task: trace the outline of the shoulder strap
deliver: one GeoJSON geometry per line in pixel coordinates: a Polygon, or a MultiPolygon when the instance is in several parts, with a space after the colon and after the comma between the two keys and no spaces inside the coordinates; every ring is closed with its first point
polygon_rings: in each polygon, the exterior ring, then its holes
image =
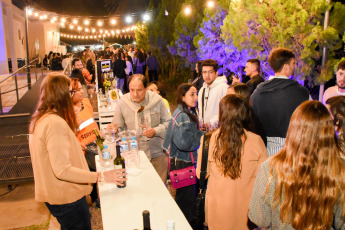
{"type": "Polygon", "coordinates": [[[206,133],[204,136],[203,144],[202,157],[201,165],[200,178],[199,182],[200,184],[200,190],[204,188],[205,180],[207,172],[208,155],[209,145],[209,140],[212,134],[213,133],[206,133]]]}
{"type": "Polygon", "coordinates": [[[203,88],[202,97],[202,108],[201,115],[202,121],[204,124],[204,100],[205,92],[205,88],[203,88]]]}

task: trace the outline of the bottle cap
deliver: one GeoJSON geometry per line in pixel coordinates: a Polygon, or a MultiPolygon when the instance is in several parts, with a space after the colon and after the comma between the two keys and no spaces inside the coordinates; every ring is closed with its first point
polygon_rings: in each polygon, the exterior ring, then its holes
{"type": "Polygon", "coordinates": [[[108,146],[107,145],[103,145],[103,149],[108,149],[108,146]]]}
{"type": "Polygon", "coordinates": [[[122,137],[121,139],[122,141],[126,141],[126,137],[122,137]]]}
{"type": "Polygon", "coordinates": [[[136,137],[134,136],[133,135],[131,139],[133,140],[136,140],[136,137]]]}

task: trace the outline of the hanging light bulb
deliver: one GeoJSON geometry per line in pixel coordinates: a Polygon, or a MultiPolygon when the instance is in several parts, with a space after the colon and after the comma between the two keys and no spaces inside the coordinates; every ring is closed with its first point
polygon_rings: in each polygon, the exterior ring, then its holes
{"type": "Polygon", "coordinates": [[[192,12],[191,11],[190,7],[186,7],[184,11],[185,14],[188,15],[192,12]]]}
{"type": "Polygon", "coordinates": [[[98,21],[97,24],[98,26],[102,26],[103,24],[103,22],[102,21],[98,21]]]}
{"type": "Polygon", "coordinates": [[[63,27],[66,25],[64,24],[66,23],[62,22],[59,24],[63,27]]]}
{"type": "Polygon", "coordinates": [[[70,29],[74,29],[74,26],[72,25],[69,26],[70,29]]]}
{"type": "Polygon", "coordinates": [[[85,28],[85,32],[89,32],[89,29],[87,28],[85,28]]]}
{"type": "Polygon", "coordinates": [[[148,14],[144,14],[143,17],[144,22],[145,21],[149,21],[150,20],[150,16],[148,14]]]}
{"type": "Polygon", "coordinates": [[[89,23],[89,20],[86,19],[84,22],[85,25],[89,25],[90,21],[89,23]]]}
{"type": "Polygon", "coordinates": [[[32,15],[33,11],[32,9],[28,8],[27,9],[27,13],[28,15],[32,15]]]}
{"type": "Polygon", "coordinates": [[[95,33],[96,30],[93,28],[92,31],[92,33],[95,33]]]}
{"type": "Polygon", "coordinates": [[[207,7],[212,8],[215,6],[215,5],[214,1],[211,0],[207,2],[207,7]]]}
{"type": "Polygon", "coordinates": [[[127,16],[125,19],[125,20],[127,23],[131,23],[132,21],[132,17],[131,16],[127,16]]]}
{"type": "Polygon", "coordinates": [[[74,19],[73,22],[74,24],[78,24],[78,20],[76,19],[74,19]]]}
{"type": "Polygon", "coordinates": [[[66,19],[65,18],[61,18],[61,22],[66,22],[66,19]]]}
{"type": "Polygon", "coordinates": [[[36,17],[38,17],[39,15],[36,11],[34,15],[36,17]]]}
{"type": "Polygon", "coordinates": [[[80,27],[76,28],[80,31],[82,30],[82,27],[80,27]]]}
{"type": "Polygon", "coordinates": [[[111,22],[112,25],[115,25],[116,24],[116,20],[114,19],[112,19],[111,22]]]}

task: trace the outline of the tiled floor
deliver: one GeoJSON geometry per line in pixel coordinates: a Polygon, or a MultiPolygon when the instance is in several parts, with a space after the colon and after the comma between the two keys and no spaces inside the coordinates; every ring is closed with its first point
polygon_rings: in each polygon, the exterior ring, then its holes
{"type": "MultiPolygon", "coordinates": [[[[17,102],[16,90],[5,94],[1,95],[1,100],[4,114],[5,113],[7,113],[17,102]]],[[[23,88],[18,90],[18,96],[19,100],[27,91],[29,89],[25,86],[27,86],[27,75],[24,71],[17,74],[17,80],[18,88],[24,87],[23,88]]],[[[13,76],[1,83],[0,84],[0,89],[1,93],[7,92],[15,89],[15,77],[13,76]]],[[[45,70],[37,69],[37,79],[39,79],[42,75],[43,73],[43,76],[49,73],[50,72],[49,70],[45,70]]],[[[36,74],[35,69],[31,69],[31,84],[33,85],[36,81],[36,74]]],[[[0,75],[0,82],[8,76],[8,74],[4,75],[0,75]]]]}

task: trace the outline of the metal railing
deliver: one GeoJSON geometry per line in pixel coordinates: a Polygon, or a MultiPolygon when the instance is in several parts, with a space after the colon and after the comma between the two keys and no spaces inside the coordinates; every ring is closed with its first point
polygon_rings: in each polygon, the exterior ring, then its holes
{"type": "MultiPolygon", "coordinates": [[[[15,89],[10,90],[3,92],[1,90],[1,84],[0,87],[0,113],[3,114],[2,97],[2,95],[16,91],[16,93],[17,103],[19,100],[19,90],[29,86],[29,84],[22,86],[18,88],[17,74],[21,71],[27,68],[27,67],[35,67],[35,78],[37,82],[37,72],[36,63],[38,62],[39,58],[36,58],[29,63],[29,65],[30,66],[26,65],[20,68],[16,71],[11,74],[4,79],[0,81],[0,84],[4,82],[10,78],[10,77],[14,77],[15,83],[15,89]],[[34,63],[35,63],[35,65],[31,65],[34,63]]],[[[43,75],[43,70],[41,67],[41,78],[43,75]]]]}

